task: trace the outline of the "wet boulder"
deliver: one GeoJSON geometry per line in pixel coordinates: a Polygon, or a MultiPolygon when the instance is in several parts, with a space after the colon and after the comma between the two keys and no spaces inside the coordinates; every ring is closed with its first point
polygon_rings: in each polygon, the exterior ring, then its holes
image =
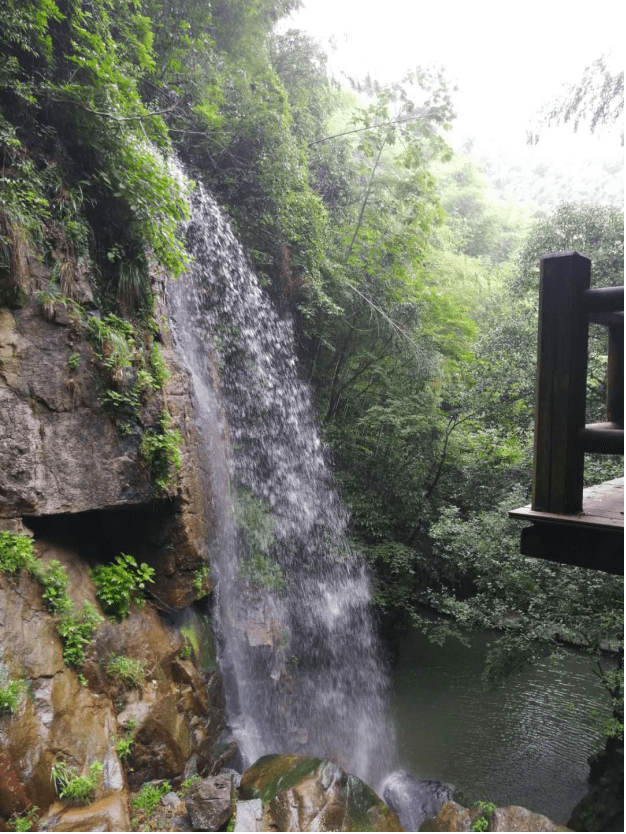
{"type": "MultiPolygon", "coordinates": [[[[469,809],[464,807],[453,801],[445,802],[437,814],[434,818],[425,820],[420,826],[419,831],[444,831],[448,832],[461,831],[470,831],[473,819],[469,809]]],[[[476,819],[480,814],[476,814],[476,819]]]]}
{"type": "Polygon", "coordinates": [[[214,776],[199,781],[191,788],[185,802],[194,830],[203,831],[218,831],[229,821],[233,812],[233,791],[232,780],[227,776],[214,776]]]}
{"type": "Polygon", "coordinates": [[[121,792],[100,800],[88,806],[72,807],[65,802],[58,801],[52,805],[48,812],[39,822],[39,830],[55,831],[70,832],[101,831],[107,832],[124,831],[130,831],[130,817],[128,811],[128,799],[125,792],[121,792]]]}
{"type": "MultiPolygon", "coordinates": [[[[495,809],[488,819],[488,831],[511,832],[521,831],[532,832],[543,832],[570,831],[566,827],[559,825],[543,815],[534,813],[520,806],[503,806],[495,809]]],[[[452,801],[444,803],[441,809],[433,819],[428,819],[420,826],[419,831],[443,832],[460,831],[471,831],[473,826],[479,818],[484,817],[484,813],[480,805],[475,805],[470,808],[466,808],[452,801]]]]}
{"type": "Polygon", "coordinates": [[[235,821],[234,832],[262,832],[263,812],[262,802],[259,798],[254,800],[241,800],[237,803],[236,810],[236,817],[235,821]]]}
{"type": "Polygon", "coordinates": [[[590,790],[575,807],[567,824],[574,830],[583,831],[624,831],[624,766],[623,743],[612,737],[607,742],[605,751],[590,757],[591,772],[589,778],[590,790]]]}
{"type": "Polygon", "coordinates": [[[406,831],[418,831],[420,826],[425,820],[436,816],[445,802],[452,800],[454,791],[453,786],[438,781],[422,780],[414,779],[408,772],[400,770],[391,774],[386,780],[383,793],[383,798],[387,805],[397,812],[401,824],[406,831]]]}
{"type": "Polygon", "coordinates": [[[496,809],[492,815],[491,826],[491,831],[510,832],[544,832],[569,831],[567,827],[555,823],[544,815],[534,813],[520,806],[503,806],[496,809]]]}
{"type": "Polygon", "coordinates": [[[289,755],[269,755],[261,758],[243,775],[240,788],[240,798],[244,800],[262,799],[263,814],[260,831],[402,831],[397,814],[387,807],[371,788],[355,776],[348,774],[336,763],[315,758],[289,755]]]}

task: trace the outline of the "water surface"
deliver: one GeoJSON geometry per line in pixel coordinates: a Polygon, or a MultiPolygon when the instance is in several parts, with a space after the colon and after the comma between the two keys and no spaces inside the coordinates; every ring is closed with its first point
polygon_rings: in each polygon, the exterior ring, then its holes
{"type": "Polygon", "coordinates": [[[513,677],[497,690],[486,692],[482,689],[481,676],[488,643],[496,637],[487,633],[472,635],[470,649],[451,639],[442,647],[434,646],[416,629],[406,636],[394,674],[391,709],[397,722],[400,764],[417,778],[449,781],[471,798],[520,805],[565,824],[574,806],[587,791],[588,757],[603,745],[602,737],[590,715],[597,708],[604,716],[610,713],[608,697],[591,670],[591,658],[572,651],[554,665],[546,660],[534,669],[513,677]]]}

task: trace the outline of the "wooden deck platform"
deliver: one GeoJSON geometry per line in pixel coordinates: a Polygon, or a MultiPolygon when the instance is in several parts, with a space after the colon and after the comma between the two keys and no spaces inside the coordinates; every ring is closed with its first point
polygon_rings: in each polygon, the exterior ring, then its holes
{"type": "Polygon", "coordinates": [[[593,487],[586,488],[583,492],[583,511],[572,514],[559,514],[532,510],[530,505],[509,511],[509,517],[532,522],[532,526],[522,530],[521,552],[525,555],[601,570],[620,575],[624,573],[624,478],[618,478],[593,487]]]}
{"type": "Polygon", "coordinates": [[[515,518],[528,521],[545,521],[554,524],[563,524],[579,528],[601,528],[611,530],[618,528],[624,529],[624,478],[622,477],[583,490],[583,512],[572,514],[556,514],[532,510],[530,505],[509,511],[509,516],[515,518]]]}

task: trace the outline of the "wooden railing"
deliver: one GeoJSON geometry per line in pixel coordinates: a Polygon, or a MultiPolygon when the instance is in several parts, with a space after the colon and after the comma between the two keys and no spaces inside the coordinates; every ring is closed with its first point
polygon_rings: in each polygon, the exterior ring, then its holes
{"type": "Polygon", "coordinates": [[[589,258],[574,251],[547,254],[540,262],[539,324],[534,462],[532,509],[552,513],[570,514],[582,512],[584,456],[585,452],[624,453],[623,415],[624,333],[624,287],[590,289],[591,263],[589,258]],[[609,326],[607,380],[607,422],[585,425],[588,336],[590,322],[609,326]]]}

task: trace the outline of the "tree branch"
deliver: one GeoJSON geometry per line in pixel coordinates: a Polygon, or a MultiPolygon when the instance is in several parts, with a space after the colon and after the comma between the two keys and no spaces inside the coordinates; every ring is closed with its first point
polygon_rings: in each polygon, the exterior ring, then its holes
{"type": "Polygon", "coordinates": [[[130,116],[120,116],[104,111],[97,111],[91,108],[79,101],[72,99],[61,99],[51,98],[50,100],[56,103],[71,104],[77,106],[90,113],[97,116],[110,119],[118,122],[137,121],[143,121],[144,119],[162,115],[175,109],[181,103],[178,101],[164,109],[156,111],[151,111],[144,114],[138,114],[130,116]]]}
{"type": "Polygon", "coordinates": [[[410,121],[423,120],[426,110],[419,115],[395,119],[390,121],[369,126],[351,130],[328,136],[314,141],[308,144],[308,148],[317,144],[337,138],[389,126],[410,121]]]}

